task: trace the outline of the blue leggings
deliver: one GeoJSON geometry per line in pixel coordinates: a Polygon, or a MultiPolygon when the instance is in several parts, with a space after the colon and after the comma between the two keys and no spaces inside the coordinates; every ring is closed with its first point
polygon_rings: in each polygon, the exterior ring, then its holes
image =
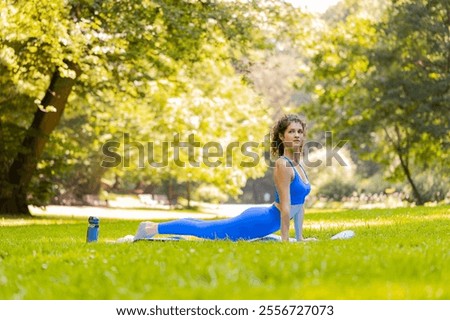
{"type": "Polygon", "coordinates": [[[246,240],[264,237],[280,229],[281,221],[280,211],[273,205],[269,207],[253,207],[247,209],[239,215],[235,217],[227,219],[207,221],[208,220],[186,219],[181,219],[158,224],[158,234],[165,234],[189,235],[207,239],[219,239],[236,241],[239,240],[246,240]]]}

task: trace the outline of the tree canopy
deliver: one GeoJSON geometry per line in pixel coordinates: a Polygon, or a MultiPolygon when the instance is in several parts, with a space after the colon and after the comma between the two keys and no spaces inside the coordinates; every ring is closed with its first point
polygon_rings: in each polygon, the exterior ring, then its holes
{"type": "Polygon", "coordinates": [[[52,199],[69,204],[87,194],[98,194],[105,183],[167,185],[169,189],[182,184],[212,185],[219,191],[232,196],[239,195],[248,178],[263,177],[268,167],[263,158],[268,146],[269,127],[276,116],[287,111],[305,113],[312,124],[312,132],[320,136],[325,131],[333,131],[336,138],[350,141],[353,157],[378,164],[387,180],[407,182],[416,203],[443,199],[448,192],[449,171],[448,158],[449,130],[450,10],[446,0],[379,0],[369,3],[358,0],[343,0],[320,17],[310,15],[284,1],[144,0],[113,1],[83,0],[7,0],[0,3],[0,213],[28,213],[28,204],[47,205],[52,199]]]}
{"type": "MultiPolygon", "coordinates": [[[[335,130],[340,138],[347,138],[363,157],[384,165],[390,179],[407,179],[416,203],[422,204],[432,195],[426,194],[431,185],[418,185],[422,172],[435,177],[433,183],[440,184],[448,178],[448,150],[450,102],[450,51],[448,33],[450,25],[448,4],[444,1],[393,1],[381,17],[373,17],[362,2],[347,1],[351,10],[325,33],[312,60],[311,80],[305,84],[318,98],[310,110],[315,118],[320,118],[319,127],[335,130]]],[[[446,195],[441,193],[438,197],[442,199],[446,195]]]]}
{"type": "MultiPolygon", "coordinates": [[[[241,74],[257,50],[266,50],[274,46],[273,39],[278,36],[276,24],[283,25],[283,18],[299,15],[284,8],[285,4],[274,1],[246,2],[204,1],[5,1],[0,6],[2,25],[0,47],[0,61],[2,90],[1,113],[1,144],[3,148],[1,174],[1,212],[27,212],[27,200],[44,205],[55,192],[62,193],[74,184],[88,192],[97,192],[104,174],[132,175],[137,179],[157,182],[168,178],[181,183],[189,178],[214,184],[229,194],[238,194],[247,177],[256,177],[264,173],[261,161],[255,166],[241,166],[248,157],[245,150],[224,154],[222,161],[226,164],[212,170],[204,162],[200,153],[193,156],[201,165],[184,168],[172,161],[162,168],[147,165],[145,170],[136,170],[135,151],[141,151],[136,145],[154,143],[155,158],[158,158],[156,144],[172,143],[176,135],[183,142],[191,135],[201,143],[200,151],[205,151],[204,144],[213,142],[225,147],[231,143],[239,143],[239,149],[245,141],[263,142],[270,123],[270,112],[241,74]],[[122,142],[123,152],[132,156],[110,170],[102,166],[102,146],[109,141],[122,142]],[[60,124],[62,129],[53,131],[60,124]]],[[[260,156],[263,151],[260,145],[253,151],[260,156]]],[[[180,149],[181,154],[175,157],[186,157],[186,150],[180,149]]],[[[169,160],[174,160],[174,154],[168,151],[169,160]]]]}

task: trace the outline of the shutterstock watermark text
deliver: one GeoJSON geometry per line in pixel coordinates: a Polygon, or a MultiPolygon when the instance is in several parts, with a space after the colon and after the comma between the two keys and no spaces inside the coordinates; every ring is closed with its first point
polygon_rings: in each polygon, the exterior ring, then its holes
{"type": "MultiPolygon", "coordinates": [[[[139,168],[151,167],[158,168],[167,167],[171,161],[177,167],[197,167],[204,166],[213,168],[222,166],[229,167],[236,165],[243,167],[255,167],[261,164],[261,160],[266,166],[274,167],[276,159],[271,152],[272,148],[277,148],[274,142],[270,140],[270,135],[265,135],[262,142],[252,141],[233,141],[229,142],[209,141],[202,141],[196,138],[195,134],[189,134],[184,140],[179,133],[175,133],[172,138],[167,141],[134,141],[129,133],[123,133],[122,139],[106,141],[102,146],[101,150],[103,157],[101,166],[106,168],[135,166],[139,168]]],[[[331,166],[334,159],[340,166],[348,166],[340,152],[348,140],[339,140],[336,144],[333,140],[333,132],[327,131],[324,136],[324,142],[314,141],[309,141],[304,144],[302,152],[303,163],[308,167],[319,167],[325,162],[325,166],[331,166]],[[314,150],[326,151],[324,159],[314,159],[311,155],[314,150]]]]}

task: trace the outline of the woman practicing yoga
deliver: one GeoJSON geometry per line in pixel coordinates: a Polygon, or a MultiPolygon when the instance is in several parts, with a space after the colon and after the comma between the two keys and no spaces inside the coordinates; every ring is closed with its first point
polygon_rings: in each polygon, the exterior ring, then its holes
{"type": "Polygon", "coordinates": [[[208,239],[219,239],[235,241],[257,239],[268,235],[281,229],[281,241],[289,241],[290,220],[293,219],[297,242],[302,240],[302,228],[304,215],[303,204],[311,189],[306,173],[300,163],[300,159],[305,138],[306,124],[299,115],[286,115],[275,124],[272,130],[272,143],[276,145],[272,150],[273,154],[280,157],[275,161],[274,177],[275,189],[275,201],[270,207],[251,207],[235,217],[227,219],[210,221],[191,219],[181,219],[162,223],[144,222],[140,224],[134,237],[134,241],[153,237],[158,234],[188,235],[208,239]]]}

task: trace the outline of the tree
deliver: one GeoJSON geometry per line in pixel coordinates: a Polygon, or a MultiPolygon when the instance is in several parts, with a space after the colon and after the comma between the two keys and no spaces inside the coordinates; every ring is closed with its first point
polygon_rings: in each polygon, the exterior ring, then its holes
{"type": "Polygon", "coordinates": [[[309,90],[315,93],[318,99],[310,113],[321,117],[324,126],[336,130],[339,137],[345,137],[362,156],[377,161],[390,170],[392,179],[405,179],[410,184],[416,204],[423,204],[426,200],[416,182],[417,174],[413,170],[421,172],[429,167],[429,158],[433,159],[434,165],[444,170],[434,178],[438,180],[448,179],[448,155],[445,151],[448,146],[449,56],[448,41],[449,13],[444,1],[393,1],[382,20],[370,19],[370,14],[357,2],[350,2],[353,6],[343,21],[337,23],[333,29],[327,31],[325,42],[313,59],[313,71],[312,81],[308,83],[309,90]]]}
{"type": "Polygon", "coordinates": [[[111,90],[104,100],[116,100],[110,96],[118,92],[122,97],[140,93],[138,89],[130,88],[129,84],[142,79],[149,79],[174,72],[170,62],[196,60],[196,53],[202,40],[208,37],[209,21],[215,18],[223,28],[225,35],[229,37],[241,30],[240,36],[245,38],[245,22],[239,23],[231,15],[226,5],[219,5],[214,2],[150,1],[130,1],[123,3],[112,1],[70,1],[67,6],[65,1],[9,1],[0,6],[4,23],[1,40],[2,64],[2,82],[6,83],[11,97],[2,103],[2,109],[6,110],[2,117],[2,137],[18,134],[7,142],[17,146],[17,139],[21,142],[9,156],[2,167],[6,172],[2,179],[2,187],[0,212],[15,212],[28,213],[27,202],[28,187],[49,135],[58,124],[74,85],[84,86],[85,91],[96,89],[104,93],[111,90]],[[30,126],[17,128],[13,124],[13,104],[18,103],[28,105],[35,100],[39,101],[30,126]]]}
{"type": "MultiPolygon", "coordinates": [[[[190,78],[183,75],[198,67],[223,61],[232,61],[235,65],[252,48],[271,46],[261,29],[252,27],[255,21],[271,22],[263,18],[270,13],[277,18],[272,9],[279,5],[279,1],[239,2],[146,0],[121,2],[88,0],[72,1],[32,1],[7,1],[0,4],[2,27],[0,33],[0,82],[2,89],[0,135],[2,150],[0,171],[0,213],[11,212],[28,214],[28,199],[39,200],[30,189],[30,183],[40,187],[51,183],[51,175],[62,168],[68,166],[55,163],[55,159],[77,162],[79,170],[99,160],[97,155],[81,141],[97,150],[107,139],[119,139],[126,132],[140,132],[144,121],[149,130],[170,128],[163,115],[171,110],[170,95],[191,99],[199,94],[189,86],[190,78]],[[65,124],[72,123],[81,127],[71,131],[81,139],[76,142],[66,134],[52,135],[63,113],[70,114],[65,124]],[[210,61],[207,56],[218,46],[224,46],[210,61]],[[41,158],[49,139],[53,149],[41,158]],[[187,94],[180,94],[186,88],[187,94]],[[39,173],[36,177],[36,165],[39,173]]],[[[240,112],[230,115],[229,121],[217,133],[249,115],[248,103],[256,103],[256,116],[265,114],[262,106],[232,75],[228,64],[218,64],[214,72],[225,72],[233,83],[222,92],[227,96],[238,87],[249,99],[228,99],[240,112]]],[[[249,168],[231,180],[230,168],[218,170],[224,181],[245,180],[246,175],[258,175],[261,169],[249,168]]],[[[199,95],[207,103],[187,109],[177,108],[188,117],[213,101],[214,90],[199,95]]],[[[266,121],[262,115],[259,122],[248,123],[249,134],[242,136],[243,132],[230,135],[244,139],[251,136],[253,130],[259,134],[266,121]]],[[[213,106],[221,112],[216,114],[217,119],[228,112],[220,103],[213,106]]],[[[91,172],[95,172],[97,183],[104,173],[93,165],[91,172]]],[[[178,170],[166,173],[179,178],[186,172],[178,170]]],[[[231,192],[236,192],[235,187],[224,187],[231,192]]],[[[211,175],[204,174],[205,179],[212,179],[211,175]]]]}
{"type": "Polygon", "coordinates": [[[1,68],[3,72],[0,82],[5,84],[6,99],[1,102],[2,115],[1,122],[1,132],[2,143],[5,153],[3,157],[1,188],[0,206],[1,212],[28,212],[27,203],[27,187],[30,182],[38,160],[42,153],[48,136],[55,128],[61,117],[72,88],[80,71],[79,67],[73,60],[61,55],[64,40],[67,41],[67,21],[62,21],[61,16],[65,10],[54,10],[58,4],[53,3],[47,8],[39,7],[36,3],[22,2],[15,6],[3,3],[1,7],[2,19],[5,23],[1,36],[1,48],[2,55],[1,68]],[[22,104],[37,106],[27,130],[20,125],[30,117],[20,117],[20,121],[14,122],[13,107],[19,108],[25,114],[31,107],[21,107],[22,104]],[[36,20],[37,16],[48,23],[44,27],[36,20]],[[32,98],[39,91],[44,93],[41,99],[32,98]],[[35,62],[34,57],[37,52],[41,53],[35,62]],[[53,59],[53,64],[46,63],[53,59]],[[63,39],[59,43],[57,37],[63,39]],[[48,90],[42,90],[46,85],[48,90]]]}
{"type": "Polygon", "coordinates": [[[448,140],[450,113],[450,52],[448,34],[450,26],[450,9],[446,1],[406,1],[402,2],[394,2],[388,13],[387,20],[379,25],[379,31],[381,35],[374,48],[370,51],[373,73],[366,85],[371,93],[372,105],[378,112],[373,118],[383,126],[384,136],[390,147],[390,152],[396,155],[399,174],[405,177],[410,185],[416,204],[421,204],[430,199],[425,199],[423,194],[427,190],[421,190],[415,180],[421,171],[431,168],[443,168],[440,173],[434,172],[437,180],[448,179],[448,155],[445,151],[448,140]]]}

